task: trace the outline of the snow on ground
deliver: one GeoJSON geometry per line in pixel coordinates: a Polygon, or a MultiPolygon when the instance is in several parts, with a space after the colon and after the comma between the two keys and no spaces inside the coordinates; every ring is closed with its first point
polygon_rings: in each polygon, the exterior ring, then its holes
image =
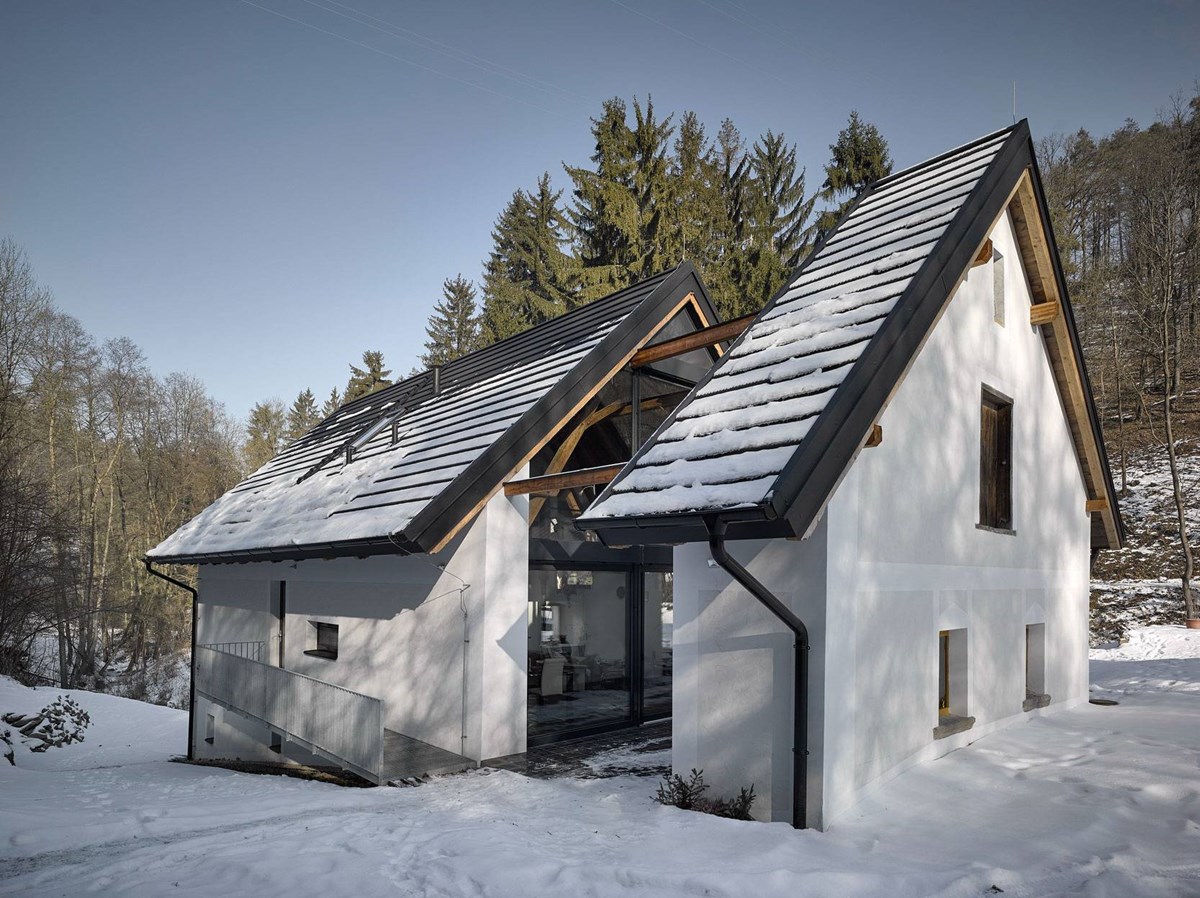
{"type": "MultiPolygon", "coordinates": [[[[1200,631],[1155,627],[1134,631],[1128,644],[1092,652],[1093,693],[1120,701],[1117,707],[1084,706],[1020,723],[937,761],[919,765],[887,783],[825,833],[794,831],[784,824],[742,823],[659,806],[649,800],[657,781],[631,776],[537,780],[502,771],[479,771],[404,789],[359,789],[166,762],[184,742],[185,713],[108,696],[73,692],[94,720],[84,743],[38,755],[18,752],[16,769],[0,761],[0,894],[158,896],[179,894],[285,896],[328,894],[451,896],[881,896],[1059,896],[1183,898],[1200,895],[1200,631]]],[[[58,693],[0,681],[0,710],[38,710],[58,693]]],[[[602,768],[621,760],[618,751],[595,761],[602,768]]]]}

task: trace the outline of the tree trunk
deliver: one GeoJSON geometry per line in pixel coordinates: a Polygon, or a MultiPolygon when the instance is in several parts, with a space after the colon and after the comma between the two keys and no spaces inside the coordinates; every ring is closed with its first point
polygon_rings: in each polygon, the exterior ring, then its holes
{"type": "Polygon", "coordinates": [[[1170,315],[1168,306],[1163,310],[1162,323],[1162,364],[1164,403],[1164,424],[1167,452],[1171,476],[1173,497],[1177,515],[1177,522],[1184,563],[1181,575],[1182,594],[1186,619],[1194,619],[1198,617],[1191,584],[1194,572],[1194,558],[1189,539],[1186,515],[1186,508],[1178,466],[1173,427],[1173,414],[1171,404],[1173,381],[1170,361],[1171,349],[1169,338],[1170,315]]]}

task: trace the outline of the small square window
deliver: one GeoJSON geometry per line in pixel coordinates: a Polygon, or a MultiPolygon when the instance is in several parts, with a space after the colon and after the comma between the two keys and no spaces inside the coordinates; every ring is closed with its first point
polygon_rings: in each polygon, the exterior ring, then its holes
{"type": "Polygon", "coordinates": [[[315,621],[309,621],[308,646],[304,654],[335,661],[338,656],[338,625],[315,621]]]}
{"type": "Polygon", "coordinates": [[[1012,527],[1012,402],[984,388],[982,396],[981,410],[979,524],[983,527],[1011,531],[1012,527]]]}

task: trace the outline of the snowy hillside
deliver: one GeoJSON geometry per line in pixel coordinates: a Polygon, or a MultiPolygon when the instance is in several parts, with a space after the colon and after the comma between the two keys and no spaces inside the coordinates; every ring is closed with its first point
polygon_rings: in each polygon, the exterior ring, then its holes
{"type": "MultiPolygon", "coordinates": [[[[1127,545],[1123,550],[1101,552],[1092,569],[1092,640],[1097,643],[1119,637],[1128,626],[1179,622],[1183,617],[1180,581],[1182,558],[1168,464],[1163,449],[1142,450],[1130,456],[1127,475],[1128,494],[1119,501],[1127,532],[1127,545]]],[[[1180,466],[1194,551],[1200,549],[1200,439],[1179,441],[1180,466]]],[[[1113,473],[1120,489],[1119,470],[1113,473]]]]}
{"type": "MultiPolygon", "coordinates": [[[[404,789],[358,789],[167,762],[184,743],[185,713],[109,696],[74,692],[94,721],[83,743],[37,755],[18,749],[15,768],[0,760],[0,895],[241,895],[570,896],[885,896],[891,898],[1088,895],[1132,898],[1200,895],[1200,785],[1196,777],[1196,734],[1200,729],[1200,631],[1157,627],[1134,631],[1126,646],[1092,652],[1093,693],[1120,701],[1116,707],[1083,706],[1016,725],[935,762],[921,764],[881,787],[828,833],[794,831],[784,824],[741,823],[655,805],[653,778],[533,780],[508,772],[483,770],[404,789]]],[[[0,684],[0,712],[37,710],[55,697],[57,690],[31,690],[4,679],[0,684]]]]}

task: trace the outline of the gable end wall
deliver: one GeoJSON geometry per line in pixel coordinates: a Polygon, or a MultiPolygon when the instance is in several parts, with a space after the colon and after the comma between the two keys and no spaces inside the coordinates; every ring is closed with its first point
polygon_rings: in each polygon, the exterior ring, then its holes
{"type": "Polygon", "coordinates": [[[1000,725],[1022,722],[1038,712],[1025,712],[1025,624],[1046,624],[1045,688],[1055,708],[1080,702],[1087,695],[1087,630],[1090,527],[1083,479],[1042,336],[1029,322],[1030,292],[1008,214],[1003,215],[990,235],[1004,267],[1005,324],[993,321],[993,263],[971,268],[881,417],[883,444],[861,452],[829,505],[828,654],[840,668],[827,671],[825,704],[834,711],[826,723],[824,817],[830,822],[872,788],[913,763],[961,747],[1000,725]],[[1013,400],[1012,451],[1013,534],[979,529],[980,407],[983,385],[1013,400]],[[977,721],[966,733],[935,741],[939,629],[967,629],[967,710],[977,721]]]}

